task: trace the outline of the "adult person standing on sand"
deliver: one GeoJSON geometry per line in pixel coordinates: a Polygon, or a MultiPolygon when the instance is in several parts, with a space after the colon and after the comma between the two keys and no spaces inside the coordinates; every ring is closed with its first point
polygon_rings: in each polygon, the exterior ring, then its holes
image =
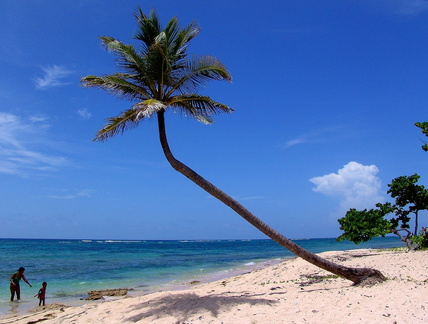
{"type": "Polygon", "coordinates": [[[24,273],[25,269],[24,267],[20,267],[17,272],[12,274],[10,278],[10,283],[11,299],[9,300],[13,301],[14,299],[15,293],[16,291],[17,301],[20,301],[20,286],[19,282],[22,278],[31,288],[32,286],[25,277],[24,273]]]}

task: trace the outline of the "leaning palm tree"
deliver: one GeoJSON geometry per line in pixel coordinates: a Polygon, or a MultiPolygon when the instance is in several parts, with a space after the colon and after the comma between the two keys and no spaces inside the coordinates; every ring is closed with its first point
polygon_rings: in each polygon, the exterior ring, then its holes
{"type": "Polygon", "coordinates": [[[210,123],[213,115],[221,112],[230,113],[233,109],[206,96],[198,94],[198,90],[205,86],[206,82],[212,80],[222,80],[231,81],[231,76],[223,64],[212,56],[189,57],[187,51],[189,43],[200,31],[194,21],[184,28],[180,27],[177,18],[172,18],[164,28],[161,27],[157,14],[153,9],[147,17],[139,7],[134,15],[139,29],[133,37],[140,42],[138,50],[132,45],[127,45],[111,37],[99,37],[106,49],[116,54],[120,72],[111,75],[97,76],[87,76],[80,79],[84,87],[97,87],[120,98],[130,100],[135,103],[127,110],[115,117],[109,118],[107,125],[96,133],[95,141],[103,141],[136,126],[143,120],[156,115],[161,145],[167,160],[175,170],[181,173],[210,194],[221,201],[270,238],[303,259],[319,267],[350,280],[355,284],[381,282],[386,278],[377,270],[366,268],[350,268],[330,262],[302,248],[270,227],[235,200],[174,157],[168,144],[165,125],[165,112],[172,109],[204,123],[210,123]]]}

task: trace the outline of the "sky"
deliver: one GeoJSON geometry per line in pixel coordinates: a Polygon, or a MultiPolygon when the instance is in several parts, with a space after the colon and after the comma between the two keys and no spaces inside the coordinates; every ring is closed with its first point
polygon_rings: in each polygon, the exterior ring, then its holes
{"type": "MultiPolygon", "coordinates": [[[[419,183],[428,186],[428,154],[421,149],[425,137],[413,123],[428,121],[428,0],[256,1],[157,0],[137,1],[90,0],[56,1],[1,0],[0,9],[0,238],[136,239],[147,240],[170,239],[256,239],[265,237],[235,213],[170,167],[162,152],[158,138],[156,117],[143,121],[138,127],[104,142],[94,142],[93,138],[108,118],[127,110],[132,104],[95,89],[82,88],[79,84],[80,77],[114,73],[117,69],[114,55],[102,49],[98,36],[112,36],[128,44],[133,42],[136,25],[133,15],[138,4],[147,15],[154,7],[164,25],[174,15],[183,27],[195,20],[202,30],[188,49],[190,54],[215,56],[225,64],[233,78],[232,83],[213,81],[201,92],[235,109],[233,113],[216,116],[213,125],[205,125],[170,112],[166,113],[166,126],[171,148],[177,158],[241,203],[254,214],[288,238],[329,238],[341,235],[337,220],[351,208],[373,208],[377,202],[392,201],[386,192],[393,178],[418,173],[421,177],[419,183]]],[[[419,224],[427,226],[426,216],[419,224]]]]}

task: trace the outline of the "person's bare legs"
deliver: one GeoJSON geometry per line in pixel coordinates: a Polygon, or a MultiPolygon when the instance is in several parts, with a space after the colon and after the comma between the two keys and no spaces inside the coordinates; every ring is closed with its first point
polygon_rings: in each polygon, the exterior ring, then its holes
{"type": "Polygon", "coordinates": [[[11,283],[10,285],[10,289],[11,295],[10,301],[13,301],[14,299],[16,288],[16,286],[15,285],[11,283]]]}
{"type": "Polygon", "coordinates": [[[20,301],[20,287],[18,284],[15,289],[17,298],[17,301],[20,301]]]}
{"type": "Polygon", "coordinates": [[[10,286],[11,296],[10,300],[13,301],[14,299],[15,294],[16,292],[17,301],[20,301],[20,286],[18,285],[14,286],[16,285],[11,284],[10,286]]]}

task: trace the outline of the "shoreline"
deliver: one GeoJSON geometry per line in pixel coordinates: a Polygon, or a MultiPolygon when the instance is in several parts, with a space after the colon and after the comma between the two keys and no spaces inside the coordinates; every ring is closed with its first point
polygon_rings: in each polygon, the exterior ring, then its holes
{"type": "Polygon", "coordinates": [[[291,258],[274,265],[270,265],[215,281],[193,285],[177,290],[160,291],[139,296],[125,297],[119,299],[90,303],[75,307],[58,306],[35,313],[18,316],[2,318],[0,322],[4,324],[15,323],[19,324],[42,321],[46,323],[177,323],[181,322],[192,323],[338,323],[348,322],[357,323],[421,323],[428,322],[428,273],[428,251],[408,252],[392,250],[360,249],[356,250],[334,251],[319,253],[323,257],[346,266],[375,268],[381,271],[389,280],[381,284],[368,288],[352,286],[352,282],[333,276],[329,273],[310,264],[299,258],[291,258]]]}
{"type": "MultiPolygon", "coordinates": [[[[105,288],[108,289],[129,289],[125,298],[146,296],[154,293],[168,291],[178,291],[190,289],[196,286],[221,280],[247,273],[273,265],[277,264],[283,261],[295,257],[284,257],[282,258],[269,259],[258,261],[251,261],[231,268],[227,268],[199,275],[195,274],[184,277],[177,278],[165,283],[152,285],[143,287],[146,289],[138,289],[142,287],[123,287],[105,288]]],[[[2,320],[12,318],[17,318],[28,315],[35,312],[35,310],[43,312],[53,309],[60,308],[63,306],[70,307],[80,307],[91,303],[95,304],[124,298],[124,297],[106,297],[105,300],[86,300],[87,295],[80,297],[72,296],[57,298],[59,297],[49,297],[49,290],[46,301],[47,301],[45,310],[37,306],[38,300],[29,295],[19,303],[15,302],[9,304],[10,307],[8,313],[0,313],[0,324],[3,324],[2,320]]]]}
{"type": "MultiPolygon", "coordinates": [[[[17,264],[26,266],[30,282],[36,287],[44,281],[48,281],[48,302],[51,303],[86,298],[88,291],[119,288],[132,288],[141,295],[162,290],[169,290],[193,280],[199,281],[201,277],[207,276],[209,281],[217,279],[211,275],[220,273],[219,278],[234,275],[234,270],[241,267],[250,272],[253,262],[258,263],[295,256],[290,252],[269,239],[237,240],[157,241],[130,241],[94,240],[88,242],[78,239],[0,239],[5,253],[0,256],[2,277],[10,276],[11,271],[17,264]],[[12,260],[9,256],[17,249],[23,251],[12,260]]],[[[0,318],[12,312],[17,315],[39,303],[33,296],[35,288],[30,289],[24,284],[22,295],[22,302],[15,305],[9,302],[10,295],[8,287],[5,283],[0,291],[0,318]]],[[[345,241],[339,242],[332,238],[294,240],[301,246],[315,253],[333,250],[340,251],[357,248],[354,243],[345,241]]],[[[374,240],[361,244],[358,248],[378,248],[399,246],[402,242],[396,237],[375,238],[374,240]]]]}

